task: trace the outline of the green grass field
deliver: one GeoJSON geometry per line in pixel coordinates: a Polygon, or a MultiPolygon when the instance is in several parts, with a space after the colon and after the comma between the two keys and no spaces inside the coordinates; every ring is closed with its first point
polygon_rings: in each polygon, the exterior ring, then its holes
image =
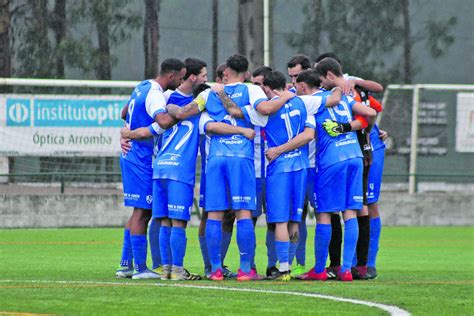
{"type": "MultiPolygon", "coordinates": [[[[330,281],[324,283],[303,281],[279,282],[264,281],[241,283],[234,281],[215,282],[205,281],[182,282],[117,280],[113,276],[119,260],[122,233],[122,229],[22,229],[0,230],[0,315],[22,313],[45,314],[222,314],[284,314],[289,315],[312,314],[387,314],[380,309],[346,302],[335,302],[327,299],[278,293],[276,291],[288,291],[302,293],[315,293],[393,305],[405,310],[414,315],[440,314],[459,315],[474,315],[474,227],[431,227],[427,228],[401,227],[387,227],[383,229],[378,264],[379,277],[375,280],[346,283],[330,281]],[[241,289],[241,291],[230,291],[205,288],[214,286],[241,289]],[[262,290],[247,293],[245,289],[262,290]],[[186,287],[182,285],[200,286],[200,288],[186,287]]],[[[188,231],[188,245],[185,264],[191,271],[202,273],[202,263],[196,229],[191,227],[188,231]]],[[[266,263],[265,229],[260,227],[257,231],[257,264],[260,272],[264,272],[266,263]]],[[[226,263],[233,269],[237,269],[238,255],[234,237],[226,263]]],[[[314,227],[309,227],[307,267],[314,263],[313,252],[314,227]]]]}

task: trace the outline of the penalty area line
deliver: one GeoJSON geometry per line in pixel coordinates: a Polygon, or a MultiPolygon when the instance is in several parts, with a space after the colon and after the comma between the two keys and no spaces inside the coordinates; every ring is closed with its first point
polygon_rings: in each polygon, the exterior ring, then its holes
{"type": "Polygon", "coordinates": [[[316,298],[329,300],[360,305],[376,308],[387,312],[391,315],[398,316],[407,316],[411,315],[409,312],[396,306],[361,300],[315,293],[288,291],[282,291],[232,287],[210,286],[183,284],[171,283],[172,284],[160,283],[156,283],[152,284],[148,283],[107,282],[87,281],[68,281],[60,280],[56,281],[52,280],[0,280],[0,283],[38,283],[61,284],[85,284],[106,285],[129,286],[151,286],[166,287],[183,288],[226,291],[237,292],[257,293],[281,295],[288,295],[295,296],[316,298]]]}

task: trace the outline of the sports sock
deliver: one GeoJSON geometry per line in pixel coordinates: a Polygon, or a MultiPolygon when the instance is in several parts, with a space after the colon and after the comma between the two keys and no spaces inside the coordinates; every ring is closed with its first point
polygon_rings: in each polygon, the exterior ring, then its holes
{"type": "Polygon", "coordinates": [[[150,249],[152,260],[152,269],[154,269],[158,268],[161,264],[161,259],[159,239],[159,234],[161,225],[161,221],[156,219],[152,219],[150,222],[148,230],[148,237],[150,249]]]}
{"type": "Polygon", "coordinates": [[[358,236],[358,223],[356,218],[352,218],[346,221],[345,220],[344,237],[344,244],[343,257],[343,261],[341,269],[341,273],[351,269],[352,262],[356,249],[357,242],[358,236]]]}
{"type": "Polygon", "coordinates": [[[342,234],[342,229],[340,215],[338,214],[331,214],[332,237],[329,246],[330,266],[341,266],[341,256],[342,234]]]}
{"type": "Polygon", "coordinates": [[[165,226],[161,226],[159,237],[160,247],[161,259],[162,265],[171,265],[172,261],[172,255],[170,245],[170,243],[171,227],[165,226]]]}
{"type": "Polygon", "coordinates": [[[290,242],[288,241],[281,241],[275,240],[275,244],[276,252],[278,260],[280,263],[280,270],[281,272],[286,271],[288,270],[289,260],[289,256],[290,242]]]}
{"type": "Polygon", "coordinates": [[[130,235],[130,229],[124,229],[124,233],[122,249],[122,254],[121,259],[120,266],[123,267],[133,268],[133,256],[131,240],[130,235]]]}
{"type": "Polygon", "coordinates": [[[249,273],[251,268],[250,265],[251,258],[254,256],[255,242],[255,233],[253,225],[252,219],[241,219],[237,221],[237,242],[240,254],[240,269],[245,273],[249,273]]]}
{"type": "Polygon", "coordinates": [[[267,228],[266,237],[267,256],[268,260],[267,263],[267,267],[275,267],[277,262],[277,257],[275,241],[275,232],[268,229],[267,228]]]}
{"type": "Polygon", "coordinates": [[[211,271],[211,265],[208,251],[207,247],[206,238],[205,236],[198,236],[199,238],[200,247],[203,260],[205,269],[205,271],[211,271]]]}
{"type": "MultiPolygon", "coordinates": [[[[298,246],[296,250],[296,257],[297,263],[305,267],[306,249],[307,231],[306,222],[303,218],[299,224],[299,239],[298,246]]],[[[290,256],[290,260],[292,260],[291,258],[290,256]]]]}
{"type": "Polygon", "coordinates": [[[289,249],[289,262],[290,266],[292,265],[295,257],[295,254],[297,251],[299,243],[298,241],[294,242],[290,242],[289,249]]]}
{"type": "Polygon", "coordinates": [[[179,227],[172,227],[170,237],[170,244],[172,255],[172,262],[173,266],[179,267],[183,267],[183,262],[186,250],[187,239],[186,238],[186,232],[185,228],[179,227]]]}
{"type": "Polygon", "coordinates": [[[368,215],[364,216],[357,217],[358,224],[359,228],[359,234],[357,244],[357,266],[367,266],[367,259],[369,246],[370,234],[370,220],[368,215]]]}
{"type": "Polygon", "coordinates": [[[139,272],[142,272],[147,269],[146,261],[147,253],[147,236],[145,235],[132,235],[130,236],[132,248],[134,261],[134,269],[139,272]]]}
{"type": "Polygon", "coordinates": [[[224,261],[230,245],[232,236],[232,232],[230,232],[222,231],[222,241],[221,252],[221,256],[222,264],[224,261]]]}
{"type": "Polygon", "coordinates": [[[222,269],[221,253],[222,241],[222,223],[218,220],[208,219],[206,225],[206,239],[207,247],[212,269],[212,273],[219,269],[222,269]]]}
{"type": "Polygon", "coordinates": [[[376,259],[379,247],[379,242],[381,231],[381,219],[382,218],[378,217],[376,218],[372,218],[370,221],[370,238],[368,256],[367,262],[367,266],[375,268],[376,264],[376,259]]]}
{"type": "Polygon", "coordinates": [[[331,224],[319,224],[319,222],[316,226],[315,241],[314,240],[316,262],[314,269],[316,273],[322,273],[325,269],[328,253],[328,248],[331,240],[332,230],[331,224]]]}

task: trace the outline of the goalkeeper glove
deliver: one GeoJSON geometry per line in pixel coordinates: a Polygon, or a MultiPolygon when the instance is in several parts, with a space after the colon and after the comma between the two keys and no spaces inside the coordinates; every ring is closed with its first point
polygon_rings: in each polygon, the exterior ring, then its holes
{"type": "Polygon", "coordinates": [[[322,125],[323,125],[323,127],[330,136],[335,137],[347,132],[350,132],[352,129],[350,123],[341,123],[326,119],[322,125]]]}

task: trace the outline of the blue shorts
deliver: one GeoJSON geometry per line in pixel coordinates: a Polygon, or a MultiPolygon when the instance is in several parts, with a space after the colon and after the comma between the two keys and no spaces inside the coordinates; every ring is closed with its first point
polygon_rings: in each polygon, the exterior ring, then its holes
{"type": "Polygon", "coordinates": [[[233,157],[212,157],[207,160],[206,173],[205,204],[206,211],[220,211],[232,209],[233,210],[243,210],[256,211],[256,181],[254,165],[254,161],[250,159],[233,157]]]}
{"type": "Polygon", "coordinates": [[[124,204],[125,206],[150,210],[152,209],[152,178],[153,172],[151,166],[147,167],[133,163],[120,157],[120,165],[122,173],[124,204]]]}
{"type": "Polygon", "coordinates": [[[368,204],[377,203],[379,199],[383,173],[385,152],[384,148],[373,151],[373,159],[372,164],[370,167],[368,183],[368,196],[367,200],[368,204]]]}
{"type": "Polygon", "coordinates": [[[253,218],[257,218],[263,213],[261,212],[265,212],[266,206],[266,198],[265,200],[266,194],[266,179],[264,178],[256,178],[256,210],[252,212],[252,216],[253,218]]]}
{"type": "Polygon", "coordinates": [[[363,194],[362,190],[363,172],[363,162],[362,158],[355,158],[339,162],[323,169],[319,168],[316,179],[317,213],[338,212],[348,210],[361,210],[363,205],[363,194]]]}
{"type": "Polygon", "coordinates": [[[306,189],[307,175],[307,169],[302,169],[302,170],[284,173],[280,173],[269,176],[267,176],[267,191],[266,195],[267,199],[267,223],[280,223],[292,221],[295,222],[300,222],[302,217],[306,189]]]}
{"type": "Polygon", "coordinates": [[[306,195],[306,200],[308,200],[313,208],[315,208],[315,197],[314,199],[315,193],[314,189],[315,187],[316,173],[316,169],[313,167],[311,167],[307,169],[307,176],[306,195]]]}
{"type": "Polygon", "coordinates": [[[166,179],[153,179],[153,194],[155,198],[152,215],[153,218],[163,218],[167,217],[171,219],[183,220],[184,221],[189,221],[192,212],[193,204],[193,186],[182,182],[166,179]]]}

